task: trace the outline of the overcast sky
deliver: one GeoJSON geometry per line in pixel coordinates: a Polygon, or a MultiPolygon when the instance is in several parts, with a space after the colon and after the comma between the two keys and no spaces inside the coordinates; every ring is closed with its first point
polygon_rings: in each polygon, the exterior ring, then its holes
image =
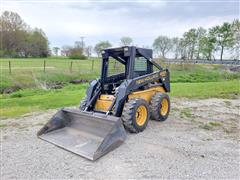
{"type": "Polygon", "coordinates": [[[114,0],[96,1],[87,0],[83,1],[79,0],[41,0],[0,0],[1,11],[10,10],[18,13],[24,20],[28,24],[32,27],[42,28],[49,39],[51,47],[56,46],[73,45],[74,41],[78,40],[84,35],[86,44],[92,45],[101,40],[109,40],[115,46],[119,46],[119,39],[123,36],[129,36],[133,38],[135,44],[139,46],[151,46],[155,38],[160,35],[166,35],[171,37],[180,36],[186,31],[191,28],[196,28],[200,26],[207,28],[220,24],[226,21],[230,22],[234,19],[239,18],[239,1],[203,0],[165,1],[149,0],[151,1],[131,0],[126,1],[114,0]]]}

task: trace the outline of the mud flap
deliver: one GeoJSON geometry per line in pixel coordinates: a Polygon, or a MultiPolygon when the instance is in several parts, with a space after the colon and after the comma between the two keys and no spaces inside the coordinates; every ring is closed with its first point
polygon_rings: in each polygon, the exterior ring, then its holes
{"type": "Polygon", "coordinates": [[[64,108],[57,112],[50,120],[38,133],[38,137],[49,142],[67,150],[91,160],[95,160],[121,145],[126,138],[126,133],[121,121],[118,117],[102,114],[101,113],[83,112],[78,109],[72,109],[64,108]]]}

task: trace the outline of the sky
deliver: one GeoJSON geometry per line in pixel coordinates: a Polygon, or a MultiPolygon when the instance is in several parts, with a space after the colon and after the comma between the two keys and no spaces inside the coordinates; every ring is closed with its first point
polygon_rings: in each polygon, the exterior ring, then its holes
{"type": "Polygon", "coordinates": [[[157,36],[164,35],[171,37],[181,37],[183,33],[187,31],[191,28],[196,28],[200,26],[207,28],[227,22],[231,22],[235,19],[239,18],[239,0],[170,0],[166,1],[150,0],[97,0],[10,0],[0,0],[0,11],[8,10],[16,12],[23,18],[23,20],[33,28],[36,27],[43,29],[49,40],[51,47],[57,46],[61,47],[64,45],[73,45],[75,41],[79,41],[82,35],[84,38],[85,44],[94,46],[98,42],[104,40],[108,40],[115,46],[119,46],[121,36],[130,36],[133,40],[135,45],[142,47],[150,47],[157,36]]]}

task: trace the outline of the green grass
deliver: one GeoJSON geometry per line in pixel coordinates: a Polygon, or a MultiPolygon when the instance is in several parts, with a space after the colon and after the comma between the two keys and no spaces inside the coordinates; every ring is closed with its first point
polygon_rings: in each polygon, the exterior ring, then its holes
{"type": "MultiPolygon", "coordinates": [[[[18,87],[24,89],[24,88],[39,87],[43,84],[48,84],[61,82],[62,83],[67,83],[72,80],[78,79],[85,80],[90,80],[99,77],[101,66],[101,60],[97,58],[93,58],[86,60],[71,60],[67,58],[57,57],[52,57],[48,58],[37,58],[5,59],[0,59],[0,72],[1,76],[0,83],[0,92],[7,88],[12,87],[18,87]],[[12,71],[9,75],[9,61],[11,62],[12,71]],[[46,60],[46,73],[43,68],[44,62],[46,60]],[[71,67],[71,61],[72,63],[72,70],[71,67]],[[93,62],[93,68],[91,67],[93,62]]],[[[240,79],[240,72],[232,72],[226,71],[223,67],[225,66],[213,65],[200,65],[182,64],[184,65],[177,64],[173,64],[169,66],[171,74],[171,79],[170,77],[172,83],[183,83],[187,82],[191,83],[202,82],[218,82],[227,80],[231,80],[240,79]]],[[[111,72],[118,71],[115,69],[114,71],[114,64],[110,63],[111,68],[111,72]]],[[[168,66],[163,63],[159,63],[164,67],[168,66]]]]}
{"type": "Polygon", "coordinates": [[[4,124],[0,124],[0,128],[4,128],[8,126],[4,124]]]}
{"type": "MultiPolygon", "coordinates": [[[[87,84],[75,85],[69,85],[69,81],[77,79],[86,80],[90,80],[99,77],[101,66],[101,61],[97,58],[92,58],[88,60],[71,60],[67,58],[52,57],[45,59],[36,58],[8,59],[0,59],[0,72],[1,76],[0,83],[0,91],[10,87],[20,88],[23,89],[10,94],[0,94],[0,112],[1,118],[16,117],[29,112],[63,107],[66,106],[74,106],[79,104],[80,100],[85,94],[87,84]],[[63,83],[66,85],[63,89],[53,90],[54,89],[44,90],[45,86],[54,83],[63,83]],[[9,73],[8,66],[11,61],[12,71],[10,75],[9,73]],[[46,62],[46,73],[43,69],[44,59],[46,62]],[[92,67],[92,62],[94,66],[92,67]]],[[[171,84],[171,91],[170,96],[175,97],[198,98],[210,98],[214,97],[225,98],[234,98],[238,96],[240,92],[240,72],[232,72],[226,71],[224,66],[216,65],[194,65],[188,64],[176,65],[169,65],[171,84]]],[[[110,63],[111,73],[116,70],[121,66],[110,63]],[[113,68],[115,65],[116,69],[113,68]]],[[[182,112],[182,116],[190,117],[189,112],[182,112]]],[[[162,63],[163,68],[167,66],[166,64],[162,63]]]]}
{"type": "Polygon", "coordinates": [[[232,81],[227,81],[215,82],[195,83],[172,83],[171,86],[171,91],[170,95],[176,97],[198,98],[210,98],[214,97],[221,98],[233,98],[239,95],[240,91],[240,81],[236,80],[232,81]]]}
{"type": "Polygon", "coordinates": [[[2,118],[11,117],[15,117],[26,113],[35,111],[42,110],[57,108],[67,106],[71,106],[79,104],[81,98],[85,96],[85,92],[87,85],[88,84],[82,84],[80,85],[70,85],[58,90],[51,90],[31,89],[21,90],[17,92],[7,95],[1,95],[0,100],[0,113],[2,118]]]}
{"type": "MultiPolygon", "coordinates": [[[[66,86],[62,89],[54,90],[32,89],[27,89],[18,91],[14,93],[0,96],[0,114],[1,118],[16,117],[24,114],[29,112],[49,109],[58,108],[66,106],[75,106],[79,105],[81,99],[85,96],[85,92],[88,85],[86,84],[81,84],[79,85],[70,85],[66,86]]],[[[171,97],[177,97],[198,98],[219,97],[224,98],[235,97],[240,94],[239,81],[226,81],[222,82],[195,83],[171,83],[172,91],[170,94],[171,97]]],[[[183,116],[190,116],[188,112],[184,112],[183,116]]]]}
{"type": "Polygon", "coordinates": [[[218,122],[210,121],[212,122],[210,122],[203,124],[199,125],[200,128],[208,130],[212,130],[215,128],[213,127],[218,127],[222,126],[222,123],[218,122]]]}
{"type": "Polygon", "coordinates": [[[222,123],[220,122],[210,122],[208,123],[212,126],[222,126],[222,123]]]}
{"type": "Polygon", "coordinates": [[[198,126],[201,128],[207,130],[212,130],[213,128],[211,125],[207,124],[203,124],[198,126]]]}
{"type": "Polygon", "coordinates": [[[65,58],[55,58],[51,58],[43,59],[38,58],[20,59],[0,59],[0,72],[1,76],[0,83],[0,92],[7,88],[12,87],[19,87],[23,89],[33,87],[38,87],[42,84],[48,84],[61,82],[62,83],[68,83],[69,81],[78,79],[85,80],[89,80],[94,79],[99,76],[100,68],[101,63],[99,59],[93,58],[86,60],[72,60],[65,58]],[[11,63],[11,73],[9,73],[9,60],[11,63]],[[46,66],[45,73],[43,66],[46,60],[46,66]],[[92,67],[92,62],[94,66],[92,67]]]}
{"type": "Polygon", "coordinates": [[[181,111],[180,116],[182,118],[194,118],[194,116],[189,108],[185,108],[181,111]]]}

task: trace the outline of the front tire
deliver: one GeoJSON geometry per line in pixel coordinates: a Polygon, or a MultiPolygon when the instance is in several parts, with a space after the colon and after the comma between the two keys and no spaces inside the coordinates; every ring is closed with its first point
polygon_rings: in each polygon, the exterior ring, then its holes
{"type": "Polygon", "coordinates": [[[125,105],[123,110],[122,117],[123,124],[125,128],[126,129],[130,132],[133,133],[137,133],[143,131],[146,127],[148,123],[150,116],[149,106],[147,102],[145,100],[141,99],[130,99],[125,105]]]}
{"type": "Polygon", "coordinates": [[[156,93],[156,94],[152,96],[150,104],[151,114],[151,119],[157,120],[160,121],[165,121],[168,117],[170,110],[170,99],[168,95],[164,93],[156,93]]]}

